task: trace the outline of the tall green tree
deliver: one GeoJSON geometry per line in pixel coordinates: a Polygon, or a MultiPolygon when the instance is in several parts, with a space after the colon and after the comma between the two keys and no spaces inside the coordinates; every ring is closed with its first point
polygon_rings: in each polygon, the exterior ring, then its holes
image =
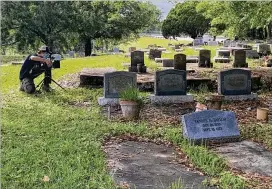
{"type": "Polygon", "coordinates": [[[133,36],[138,36],[140,32],[150,27],[159,21],[160,13],[155,6],[147,2],[129,1],[54,1],[32,1],[14,2],[2,2],[2,19],[1,32],[5,35],[2,35],[2,41],[4,45],[16,44],[19,50],[23,50],[35,47],[42,43],[54,49],[64,50],[75,46],[75,43],[83,43],[86,57],[90,55],[92,51],[92,40],[98,39],[111,40],[122,40],[133,36]]]}
{"type": "Polygon", "coordinates": [[[42,43],[48,45],[49,47],[53,47],[57,48],[59,44],[65,43],[66,39],[66,35],[69,31],[69,26],[70,26],[73,14],[71,4],[71,2],[67,2],[41,1],[37,2],[31,1],[25,1],[21,2],[15,1],[11,1],[9,2],[2,2],[1,10],[2,12],[2,18],[1,31],[5,32],[5,35],[1,37],[2,41],[6,44],[12,43],[16,43],[19,50],[23,51],[30,46],[34,47],[36,43],[37,44],[42,43]],[[3,39],[8,36],[8,40],[3,39]]]}
{"type": "Polygon", "coordinates": [[[183,3],[178,3],[169,13],[164,21],[162,25],[162,31],[164,38],[168,38],[172,36],[174,37],[178,36],[182,34],[188,35],[193,38],[196,38],[198,34],[202,35],[207,31],[208,31],[210,24],[210,20],[206,18],[200,13],[199,14],[196,10],[196,6],[198,2],[187,1],[183,3]]]}

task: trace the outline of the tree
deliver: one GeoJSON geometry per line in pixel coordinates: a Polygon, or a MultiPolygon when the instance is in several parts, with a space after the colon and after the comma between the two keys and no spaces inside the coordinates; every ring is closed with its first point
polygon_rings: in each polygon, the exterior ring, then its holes
{"type": "Polygon", "coordinates": [[[76,31],[79,35],[80,41],[84,42],[85,48],[85,56],[89,56],[92,51],[92,40],[96,39],[113,40],[121,40],[129,38],[133,35],[138,36],[139,33],[145,29],[152,26],[158,22],[161,14],[155,6],[151,4],[146,2],[130,1],[118,1],[114,2],[108,1],[100,1],[96,2],[78,2],[75,4],[77,13],[76,16],[78,21],[77,22],[76,31]]]}
{"type": "Polygon", "coordinates": [[[169,13],[164,21],[162,25],[162,31],[163,35],[165,38],[169,38],[171,36],[175,37],[180,35],[183,34],[191,36],[192,38],[196,38],[198,34],[202,35],[206,32],[207,32],[209,28],[210,20],[205,18],[202,14],[197,12],[195,8],[198,2],[193,2],[187,1],[183,3],[178,3],[169,13]]]}
{"type": "Polygon", "coordinates": [[[30,48],[34,48],[42,43],[56,50],[62,51],[70,47],[75,46],[75,42],[84,44],[85,56],[91,55],[92,49],[92,40],[98,39],[111,40],[119,40],[132,37],[132,35],[137,36],[143,30],[151,26],[159,20],[160,12],[151,4],[146,2],[130,1],[62,1],[39,1],[37,2],[32,1],[28,2],[2,2],[2,19],[1,32],[4,34],[1,38],[5,45],[16,44],[20,51],[30,48]]]}
{"type": "Polygon", "coordinates": [[[63,44],[66,40],[66,35],[69,31],[68,30],[70,23],[71,25],[72,8],[70,2],[54,2],[50,1],[38,2],[30,1],[32,2],[2,2],[1,10],[2,12],[2,20],[1,31],[5,31],[6,35],[0,38],[8,45],[8,41],[2,38],[9,36],[10,37],[9,41],[17,44],[18,50],[22,51],[26,49],[30,46],[34,47],[35,46],[41,43],[45,44],[53,48],[53,47],[57,48],[59,44],[63,44]]]}
{"type": "Polygon", "coordinates": [[[253,37],[254,38],[262,38],[271,36],[271,26],[272,16],[271,12],[272,8],[272,2],[249,2],[251,1],[227,2],[199,2],[196,8],[198,12],[204,15],[207,19],[211,19],[211,27],[210,32],[215,35],[223,33],[233,39],[235,35],[241,38],[253,37]]]}

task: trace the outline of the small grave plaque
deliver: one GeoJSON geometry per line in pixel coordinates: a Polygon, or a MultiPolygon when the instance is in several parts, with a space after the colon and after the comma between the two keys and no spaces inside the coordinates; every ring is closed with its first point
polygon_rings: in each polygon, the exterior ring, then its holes
{"type": "Polygon", "coordinates": [[[122,71],[116,71],[118,72],[106,73],[104,75],[104,97],[107,98],[119,98],[119,93],[129,87],[137,87],[136,80],[136,75],[137,74],[128,72],[122,71]]]}
{"type": "Polygon", "coordinates": [[[160,96],[180,95],[186,95],[186,89],[187,85],[186,78],[186,71],[177,70],[173,69],[174,70],[169,70],[157,71],[155,74],[155,95],[160,96]]]}
{"type": "Polygon", "coordinates": [[[218,93],[224,95],[247,95],[251,94],[251,71],[242,69],[232,69],[228,70],[219,72],[218,77],[218,93]]]}
{"type": "Polygon", "coordinates": [[[214,141],[235,140],[239,139],[240,133],[237,124],[235,113],[230,111],[208,110],[203,110],[205,111],[196,112],[188,114],[182,116],[183,136],[191,140],[198,142],[210,140],[214,141]]]}

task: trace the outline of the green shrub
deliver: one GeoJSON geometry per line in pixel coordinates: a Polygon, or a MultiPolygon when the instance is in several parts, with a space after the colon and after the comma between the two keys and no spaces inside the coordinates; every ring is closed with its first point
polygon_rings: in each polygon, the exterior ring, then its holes
{"type": "Polygon", "coordinates": [[[132,101],[137,102],[140,106],[143,102],[143,100],[138,89],[134,87],[130,87],[120,92],[120,99],[126,101],[132,101]]]}

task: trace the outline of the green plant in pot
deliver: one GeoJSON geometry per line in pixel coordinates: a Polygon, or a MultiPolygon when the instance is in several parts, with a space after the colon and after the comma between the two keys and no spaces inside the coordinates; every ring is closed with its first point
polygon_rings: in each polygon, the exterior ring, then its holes
{"type": "Polygon", "coordinates": [[[143,102],[142,97],[141,99],[140,93],[138,89],[134,87],[130,87],[120,92],[120,103],[123,116],[125,118],[129,120],[138,119],[139,117],[140,110],[142,106],[143,102]]]}

